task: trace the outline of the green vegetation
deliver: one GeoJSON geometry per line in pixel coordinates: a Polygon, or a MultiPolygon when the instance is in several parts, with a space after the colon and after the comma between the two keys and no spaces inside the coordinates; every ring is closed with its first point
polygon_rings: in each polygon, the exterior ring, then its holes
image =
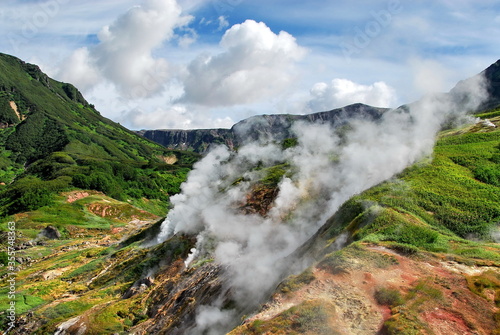
{"type": "Polygon", "coordinates": [[[407,255],[417,254],[422,251],[454,254],[459,261],[473,259],[500,263],[500,249],[497,244],[492,243],[493,233],[497,230],[500,219],[500,187],[498,183],[500,148],[500,131],[478,124],[464,129],[443,132],[435,148],[432,162],[417,164],[407,169],[395,179],[383,183],[353,198],[344,204],[331,220],[328,228],[323,235],[330,239],[336,236],[345,229],[349,231],[354,240],[372,243],[381,243],[407,255]]]}
{"type": "Polygon", "coordinates": [[[25,63],[12,56],[0,54],[0,123],[5,126],[0,131],[0,181],[7,186],[0,186],[0,217],[36,209],[53,204],[55,195],[61,192],[76,189],[98,190],[117,200],[129,200],[139,204],[145,199],[161,201],[166,208],[169,195],[177,193],[193,163],[199,158],[197,154],[168,150],[139,136],[123,127],[103,117],[86,101],[78,90],[70,84],[58,82],[47,77],[37,66],[25,63]],[[173,157],[173,164],[165,163],[164,157],[173,157]],[[11,103],[17,107],[21,120],[12,108],[11,103]]]}
{"type": "Polygon", "coordinates": [[[328,254],[319,262],[318,267],[331,273],[335,274],[348,273],[352,270],[360,270],[369,269],[375,267],[383,269],[393,265],[397,264],[397,260],[394,256],[380,253],[373,253],[360,243],[351,243],[348,247],[328,254]]]}
{"type": "Polygon", "coordinates": [[[310,301],[306,301],[285,311],[272,319],[268,321],[256,320],[249,324],[230,333],[232,335],[270,334],[281,334],[286,332],[286,334],[331,335],[341,334],[331,326],[329,320],[335,316],[335,309],[334,305],[323,301],[315,300],[310,301]]]}
{"type": "Polygon", "coordinates": [[[500,307],[500,274],[492,271],[487,271],[482,274],[473,276],[467,277],[468,286],[471,291],[483,298],[488,299],[488,297],[485,293],[488,291],[492,292],[494,302],[497,307],[500,307]]]}
{"type": "Polygon", "coordinates": [[[378,303],[382,305],[387,305],[391,307],[394,307],[403,304],[403,299],[400,292],[398,290],[389,288],[381,287],[376,290],[374,295],[377,302],[378,303]]]}
{"type": "MultiPolygon", "coordinates": [[[[115,316],[117,311],[126,312],[130,306],[122,306],[120,310],[107,309],[109,302],[118,298],[138,279],[162,261],[173,261],[186,256],[193,243],[191,239],[173,239],[171,243],[148,249],[133,245],[114,247],[124,237],[139,231],[167,213],[170,196],[180,191],[180,187],[199,155],[192,153],[166,149],[103,117],[88,103],[74,86],[49,79],[37,66],[25,63],[14,57],[0,54],[0,234],[4,235],[11,220],[16,224],[16,246],[23,246],[16,251],[17,281],[16,309],[20,315],[32,310],[34,318],[50,320],[39,327],[38,334],[53,333],[55,326],[62,321],[85,312],[102,303],[102,314],[91,316],[97,323],[92,333],[124,332],[126,318],[132,325],[145,318],[141,310],[122,319],[115,316]],[[49,240],[38,233],[49,225],[55,227],[61,235],[61,240],[49,240]],[[106,274],[99,275],[106,268],[106,274]],[[91,285],[96,291],[89,290],[91,285]]],[[[0,260],[2,264],[7,263],[6,238],[2,238],[0,260]]],[[[4,313],[0,313],[0,329],[5,323],[4,313]]],[[[7,266],[1,266],[0,276],[7,274],[7,266]]],[[[10,302],[1,298],[0,307],[10,302]]]]}
{"type": "Polygon", "coordinates": [[[476,116],[481,118],[483,119],[487,119],[496,117],[500,116],[500,108],[496,108],[496,109],[491,110],[483,112],[484,113],[476,114],[476,116]]]}
{"type": "Polygon", "coordinates": [[[276,187],[283,177],[290,173],[290,171],[289,173],[290,168],[289,164],[280,164],[282,165],[278,165],[271,167],[262,169],[262,171],[264,175],[260,183],[265,186],[268,187],[276,187]]]}
{"type": "Polygon", "coordinates": [[[284,140],[283,139],[282,145],[282,149],[287,149],[292,147],[296,147],[298,144],[298,139],[296,138],[288,138],[284,140]]]}
{"type": "Polygon", "coordinates": [[[422,278],[408,293],[403,296],[397,291],[389,289],[380,289],[376,291],[375,296],[379,303],[388,305],[392,308],[394,315],[385,322],[384,326],[387,333],[392,335],[401,334],[422,334],[422,330],[427,331],[432,331],[429,326],[422,322],[420,315],[423,311],[436,308],[434,306],[441,306],[446,303],[443,293],[443,289],[435,279],[431,278],[422,278]]]}
{"type": "MultiPolygon", "coordinates": [[[[58,82],[47,77],[36,67],[0,53],[0,235],[5,236],[9,221],[16,221],[16,244],[23,247],[16,252],[17,280],[16,308],[19,314],[31,312],[33,320],[39,320],[37,334],[53,333],[57,325],[71,317],[82,315],[91,334],[123,333],[148,318],[147,313],[152,313],[151,301],[167,302],[167,295],[172,294],[177,299],[186,299],[188,290],[176,292],[176,280],[187,281],[189,276],[215,260],[208,256],[197,261],[189,270],[182,272],[183,261],[195,243],[194,237],[177,235],[162,244],[151,246],[142,243],[156,236],[161,225],[160,217],[166,214],[170,195],[178,193],[198,154],[167,150],[102,117],[72,85],[58,82]],[[61,240],[49,240],[38,234],[50,224],[61,233],[61,240]],[[159,274],[154,279],[148,278],[152,273],[159,274]],[[160,282],[167,288],[157,289],[160,282]]],[[[287,298],[323,276],[375,269],[386,269],[399,264],[393,250],[417,260],[430,255],[467,264],[498,266],[500,262],[500,247],[494,241],[500,219],[500,131],[478,124],[470,127],[443,132],[435,148],[433,159],[408,168],[395,179],[383,183],[347,201],[319,233],[327,243],[316,271],[309,269],[284,281],[277,289],[287,298]],[[337,251],[337,240],[343,231],[348,237],[349,246],[337,251]],[[386,252],[373,252],[379,245],[392,249],[386,252]]],[[[378,303],[391,308],[393,315],[385,324],[388,334],[416,334],[426,327],[418,316],[426,308],[448,303],[438,278],[424,278],[401,292],[390,286],[377,286],[373,296],[378,303]]],[[[266,321],[256,320],[240,327],[238,334],[282,333],[293,334],[336,334],[334,319],[341,317],[333,303],[323,300],[307,300],[266,321]]],[[[293,174],[288,163],[270,167],[256,166],[254,172],[261,174],[261,180],[255,189],[254,208],[260,210],[272,203],[276,188],[283,177],[293,174]]],[[[500,279],[496,273],[487,271],[479,275],[466,276],[471,293],[500,305],[500,279]]],[[[498,123],[500,112],[496,110],[480,115],[498,123]]],[[[0,308],[6,307],[9,302],[4,287],[0,292],[0,308]]],[[[281,146],[286,149],[297,145],[297,139],[286,139],[281,146]]],[[[6,252],[0,251],[0,263],[5,264],[8,258],[6,252]]],[[[345,127],[338,130],[341,137],[350,130],[345,127]]],[[[0,326],[5,324],[5,315],[0,313],[0,326]]],[[[7,273],[5,266],[0,269],[0,277],[7,273]]]]}
{"type": "Polygon", "coordinates": [[[306,285],[314,281],[315,277],[311,269],[310,268],[305,270],[305,271],[298,275],[294,275],[290,276],[283,282],[282,282],[278,288],[281,292],[286,293],[292,292],[297,290],[306,285]]]}

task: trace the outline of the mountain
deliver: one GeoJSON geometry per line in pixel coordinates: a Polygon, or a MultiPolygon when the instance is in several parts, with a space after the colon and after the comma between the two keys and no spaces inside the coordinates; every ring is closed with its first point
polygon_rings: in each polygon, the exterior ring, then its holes
{"type": "MultiPolygon", "coordinates": [[[[206,153],[211,144],[223,144],[232,149],[256,140],[273,140],[279,142],[295,137],[291,129],[293,124],[298,121],[309,122],[319,122],[328,123],[336,128],[347,124],[350,120],[361,119],[376,120],[380,118],[382,114],[388,110],[387,108],[379,108],[357,103],[329,111],[303,115],[279,114],[254,116],[236,123],[231,129],[203,129],[181,130],[164,129],[154,130],[141,130],[136,133],[168,148],[193,151],[199,153],[206,153]]],[[[483,78],[485,79],[486,92],[490,97],[470,111],[476,113],[492,109],[500,104],[500,60],[477,75],[466,80],[460,82],[446,95],[459,96],[464,102],[468,99],[467,94],[464,95],[463,88],[468,87],[471,83],[483,78]]],[[[404,110],[408,105],[404,105],[398,108],[404,110]]]]}
{"type": "Polygon", "coordinates": [[[232,149],[236,148],[246,143],[259,140],[270,140],[281,142],[288,138],[294,137],[291,129],[293,124],[297,122],[319,122],[328,123],[335,127],[340,127],[346,124],[349,120],[360,119],[377,120],[388,108],[378,108],[358,103],[329,111],[303,115],[280,114],[264,115],[254,116],[236,123],[231,129],[205,129],[183,130],[142,130],[137,133],[143,136],[170,149],[190,150],[199,153],[205,153],[209,148],[211,144],[223,144],[232,149]]]}
{"type": "MultiPolygon", "coordinates": [[[[0,277],[8,281],[15,277],[15,295],[6,287],[0,288],[0,328],[10,334],[437,334],[499,334],[500,268],[499,222],[500,218],[500,109],[493,96],[478,102],[495,108],[476,114],[477,122],[441,131],[450,118],[474,109],[466,90],[451,95],[459,104],[448,103],[443,95],[393,111],[379,110],[374,118],[356,118],[350,124],[296,123],[296,141],[289,140],[287,116],[261,116],[242,123],[252,136],[277,139],[278,145],[237,143],[237,152],[218,147],[192,166],[198,154],[167,150],[103,118],[83,100],[77,103],[57,88],[65,84],[46,79],[38,81],[25,69],[32,66],[11,57],[3,56],[2,69],[17,77],[6,86],[7,106],[24,106],[17,120],[6,106],[0,135],[4,146],[19,138],[33,150],[2,149],[2,216],[0,220],[3,251],[7,249],[15,229],[14,253],[0,252],[0,277]],[[51,145],[29,138],[33,130],[24,126],[35,114],[40,110],[37,124],[51,145]],[[63,134],[52,139],[54,126],[63,134]]],[[[462,82],[462,87],[476,87],[475,83],[462,82]]]]}
{"type": "Polygon", "coordinates": [[[489,66],[489,67],[476,76],[463,81],[458,83],[454,89],[459,91],[462,85],[466,86],[468,82],[472,81],[477,80],[478,77],[482,77],[486,79],[485,82],[486,90],[488,94],[488,98],[480,105],[476,112],[489,110],[497,107],[500,103],[500,59],[498,61],[489,66]]]}
{"type": "Polygon", "coordinates": [[[235,136],[231,129],[197,129],[195,130],[145,130],[137,131],[138,134],[167,148],[193,151],[199,153],[203,153],[207,151],[210,145],[217,144],[225,145],[231,148],[235,148],[235,136]]]}
{"type": "Polygon", "coordinates": [[[145,198],[166,203],[169,193],[179,192],[179,185],[197,156],[193,154],[168,150],[139,136],[118,124],[101,116],[72,84],[58,82],[48,77],[35,65],[29,64],[9,55],[0,54],[0,191],[2,195],[0,202],[0,215],[12,214],[25,210],[32,210],[50,203],[52,196],[58,192],[73,188],[90,189],[100,191],[119,200],[141,201],[145,198]]]}

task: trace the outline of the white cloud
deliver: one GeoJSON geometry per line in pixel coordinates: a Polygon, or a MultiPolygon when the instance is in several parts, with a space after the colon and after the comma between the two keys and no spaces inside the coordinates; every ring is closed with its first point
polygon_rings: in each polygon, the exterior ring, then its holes
{"type": "Polygon", "coordinates": [[[347,79],[333,79],[330,84],[322,82],[315,84],[310,91],[311,98],[308,103],[309,109],[314,112],[322,111],[344,106],[355,103],[363,103],[379,107],[392,107],[396,100],[396,93],[394,89],[383,82],[376,82],[371,85],[366,85],[358,84],[347,79]]]}
{"type": "Polygon", "coordinates": [[[192,20],[192,16],[182,16],[182,10],[175,0],[145,0],[141,6],[135,6],[123,15],[119,17],[110,25],[103,28],[98,34],[99,44],[92,47],[88,47],[86,51],[78,50],[67,62],[59,76],[80,86],[86,86],[89,80],[88,74],[81,77],[82,69],[91,69],[93,79],[95,73],[99,73],[102,77],[114,83],[121,93],[128,98],[140,98],[152,95],[160,91],[169,77],[169,67],[166,59],[153,57],[153,51],[173,37],[175,28],[185,26],[192,20]]]}
{"type": "Polygon", "coordinates": [[[272,97],[282,92],[292,84],[295,78],[294,73],[294,64],[304,56],[306,50],[299,46],[293,36],[283,31],[278,34],[273,33],[264,23],[248,20],[241,24],[237,24],[226,31],[220,43],[224,51],[216,56],[202,55],[193,60],[188,67],[188,75],[184,78],[185,94],[182,100],[208,106],[228,106],[254,102],[266,98],[272,97]]]}
{"type": "Polygon", "coordinates": [[[87,91],[93,88],[101,79],[100,75],[97,69],[91,64],[90,59],[89,49],[85,47],[76,50],[62,63],[58,70],[60,79],[77,85],[79,89],[87,91]]]}
{"type": "MultiPolygon", "coordinates": [[[[333,108],[330,95],[314,96],[309,92],[314,83],[325,82],[329,88],[331,78],[347,78],[356,83],[370,84],[381,81],[397,89],[398,105],[415,100],[428,90],[448,90],[459,80],[479,72],[498,59],[500,45],[493,40],[500,32],[497,0],[483,0],[479,6],[476,2],[448,0],[413,2],[401,2],[401,11],[392,15],[392,22],[349,62],[338,46],[343,41],[352,41],[356,36],[358,28],[364,31],[367,24],[376,20],[373,14],[388,10],[388,2],[368,2],[357,9],[349,1],[321,2],[321,12],[310,2],[289,4],[285,1],[221,1],[228,4],[224,11],[218,11],[213,1],[199,0],[91,0],[80,2],[61,0],[18,1],[4,0],[0,9],[0,29],[5,37],[0,42],[0,50],[39,65],[52,77],[74,84],[84,91],[87,100],[95,104],[103,114],[118,121],[124,110],[130,111],[140,107],[144,114],[156,114],[159,107],[164,110],[185,93],[184,100],[193,118],[192,127],[200,118],[193,111],[201,108],[208,127],[217,119],[229,116],[235,120],[257,114],[281,112],[306,113],[308,100],[317,105],[313,111],[333,108]],[[224,37],[225,43],[217,43],[229,24],[249,11],[267,24],[245,22],[230,29],[224,37]],[[428,59],[445,66],[421,66],[422,72],[410,60],[415,58],[428,59]],[[311,51],[297,63],[296,50],[303,50],[299,45],[311,51]],[[293,37],[288,34],[269,31],[266,24],[293,33],[293,37]],[[278,52],[287,40],[291,42],[292,52],[278,52]],[[185,24],[190,18],[187,14],[197,15],[197,22],[185,24]],[[173,95],[166,93],[173,84],[179,87],[173,95]],[[274,47],[266,48],[258,44],[269,40],[274,47]],[[101,41],[95,36],[105,25],[110,25],[99,34],[101,41]],[[181,78],[177,72],[179,68],[186,70],[181,78]],[[229,32],[238,38],[229,39],[229,32]],[[107,89],[100,93],[103,84],[107,89]]],[[[346,101],[340,101],[337,106],[345,105],[346,101]]]]}
{"type": "Polygon", "coordinates": [[[184,28],[183,31],[184,35],[179,36],[178,45],[182,48],[187,48],[194,43],[198,39],[198,35],[196,31],[194,29],[190,28],[184,28]]]}
{"type": "Polygon", "coordinates": [[[222,30],[228,27],[229,26],[229,22],[228,22],[226,17],[224,16],[219,16],[218,19],[218,23],[219,25],[218,30],[222,30]]]}
{"type": "Polygon", "coordinates": [[[136,108],[127,112],[122,115],[122,119],[126,120],[130,124],[132,129],[190,129],[213,128],[230,128],[235,122],[229,117],[212,117],[205,111],[188,109],[185,105],[176,104],[166,108],[157,108],[153,111],[146,111],[140,108],[136,108]]]}

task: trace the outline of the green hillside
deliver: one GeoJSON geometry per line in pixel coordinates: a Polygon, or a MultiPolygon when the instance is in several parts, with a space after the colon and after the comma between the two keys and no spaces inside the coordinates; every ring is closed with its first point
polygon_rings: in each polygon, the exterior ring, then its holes
{"type": "MultiPolygon", "coordinates": [[[[74,86],[51,79],[35,65],[29,64],[9,55],[0,54],[0,273],[3,278],[15,270],[17,279],[16,306],[19,315],[69,292],[79,292],[86,287],[84,281],[71,288],[66,286],[68,278],[80,278],[82,274],[102,270],[102,265],[109,252],[107,248],[157,222],[168,210],[169,196],[178,192],[192,166],[200,157],[196,154],[166,149],[155,143],[141,137],[99,114],[74,86]],[[38,264],[50,274],[43,278],[41,287],[33,283],[41,279],[30,271],[38,267],[33,264],[38,264]],[[60,268],[73,269],[70,276],[61,281],[52,279],[60,273],[60,268]],[[15,249],[15,257],[8,254],[9,246],[15,249]],[[15,240],[10,243],[11,233],[15,231],[15,240]]],[[[2,287],[0,302],[0,329],[7,329],[6,309],[9,303],[6,287],[2,287]]]]}
{"type": "Polygon", "coordinates": [[[498,243],[500,215],[500,118],[497,110],[487,113],[496,128],[479,123],[461,129],[442,132],[435,147],[432,161],[423,161],[408,168],[398,176],[351,198],[338,211],[306,246],[304,253],[319,260],[300,275],[288,277],[277,289],[271,300],[264,308],[230,333],[231,335],[278,334],[286,329],[288,334],[346,334],[350,333],[363,334],[500,334],[500,271],[500,247],[498,243]],[[348,234],[347,246],[339,251],[337,242],[340,234],[348,234]]]}
{"type": "Polygon", "coordinates": [[[0,54],[0,216],[10,215],[27,210],[33,210],[51,203],[55,194],[76,188],[97,190],[119,200],[153,199],[166,202],[169,194],[178,192],[180,183],[198,156],[194,154],[168,150],[137,135],[116,123],[102,117],[74,86],[50,79],[35,65],[29,64],[11,56],[0,54]]]}
{"type": "MultiPolygon", "coordinates": [[[[493,241],[500,217],[500,186],[487,171],[498,171],[500,130],[479,124],[441,133],[431,161],[423,161],[407,169],[393,180],[385,182],[349,200],[322,228],[306,250],[319,261],[301,275],[288,277],[276,290],[285,307],[289,298],[291,307],[278,310],[272,319],[270,310],[265,310],[265,319],[259,319],[260,313],[230,334],[278,334],[286,330],[294,334],[344,334],[337,324],[343,320],[340,315],[357,313],[361,301],[387,312],[384,330],[386,334],[419,334],[434,327],[428,319],[422,320],[421,315],[442,307],[463,318],[474,329],[495,330],[495,313],[500,295],[500,277],[494,269],[500,267],[500,246],[493,241]],[[343,299],[327,300],[329,290],[338,290],[343,280],[348,282],[342,290],[348,294],[352,305],[338,305],[343,299]],[[348,232],[350,245],[340,251],[330,252],[341,232],[348,232]],[[449,275],[442,263],[476,271],[477,275],[449,275]],[[379,275],[383,278],[363,296],[358,291],[366,285],[367,277],[377,279],[379,275]],[[459,303],[452,299],[462,299],[470,307],[452,307],[459,303]],[[396,275],[404,276],[406,282],[400,287],[396,275]],[[416,275],[403,266],[408,263],[416,275]],[[479,312],[468,311],[480,306],[479,312]],[[388,273],[396,274],[389,280],[388,273]],[[370,304],[374,298],[379,304],[370,304]]],[[[116,221],[103,225],[104,221],[88,212],[88,204],[96,202],[110,206],[109,201],[96,194],[68,205],[63,197],[58,202],[67,213],[74,211],[73,224],[66,232],[64,240],[53,241],[18,252],[24,257],[42,253],[48,255],[28,266],[22,266],[19,275],[19,307],[23,313],[32,312],[29,322],[35,335],[53,332],[59,323],[79,315],[78,325],[94,333],[128,333],[136,330],[146,333],[154,329],[169,332],[169,322],[162,328],[155,328],[165,320],[163,308],[170,308],[168,314],[174,325],[181,320],[185,309],[192,310],[204,300],[188,296],[179,301],[178,294],[199,294],[200,276],[211,276],[214,266],[209,260],[184,271],[182,263],[195,243],[192,237],[176,236],[159,245],[146,248],[142,243],[156,234],[157,224],[120,243],[102,243],[102,236],[113,236],[110,226],[118,227],[116,221]],[[87,220],[79,223],[77,215],[83,207],[87,220]],[[146,273],[151,268],[157,269],[153,279],[146,273]],[[92,232],[98,226],[105,229],[92,232]],[[46,276],[47,282],[39,281],[46,276]]],[[[55,213],[42,209],[16,217],[18,224],[26,228],[43,222],[57,222],[55,213]]],[[[276,182],[263,183],[263,187],[275,188],[276,182]]],[[[500,126],[500,117],[490,119],[500,126]]],[[[123,206],[118,201],[112,206],[123,206]]],[[[280,171],[280,165],[271,171],[280,171]]],[[[201,285],[202,292],[209,289],[201,285]]],[[[5,298],[0,304],[9,302],[5,298]]]]}

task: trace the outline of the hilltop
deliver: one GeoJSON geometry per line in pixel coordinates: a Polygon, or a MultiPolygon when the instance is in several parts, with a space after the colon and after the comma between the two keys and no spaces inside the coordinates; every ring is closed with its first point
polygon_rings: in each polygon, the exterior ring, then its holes
{"type": "Polygon", "coordinates": [[[4,216],[27,210],[33,210],[50,203],[52,196],[59,192],[74,189],[90,189],[102,192],[118,200],[140,201],[144,198],[166,203],[169,193],[176,193],[180,184],[193,162],[198,159],[197,155],[166,149],[139,136],[118,124],[100,115],[93,105],[88,103],[73,85],[52,80],[36,66],[7,55],[0,54],[0,181],[1,185],[0,215],[4,216]]]}

